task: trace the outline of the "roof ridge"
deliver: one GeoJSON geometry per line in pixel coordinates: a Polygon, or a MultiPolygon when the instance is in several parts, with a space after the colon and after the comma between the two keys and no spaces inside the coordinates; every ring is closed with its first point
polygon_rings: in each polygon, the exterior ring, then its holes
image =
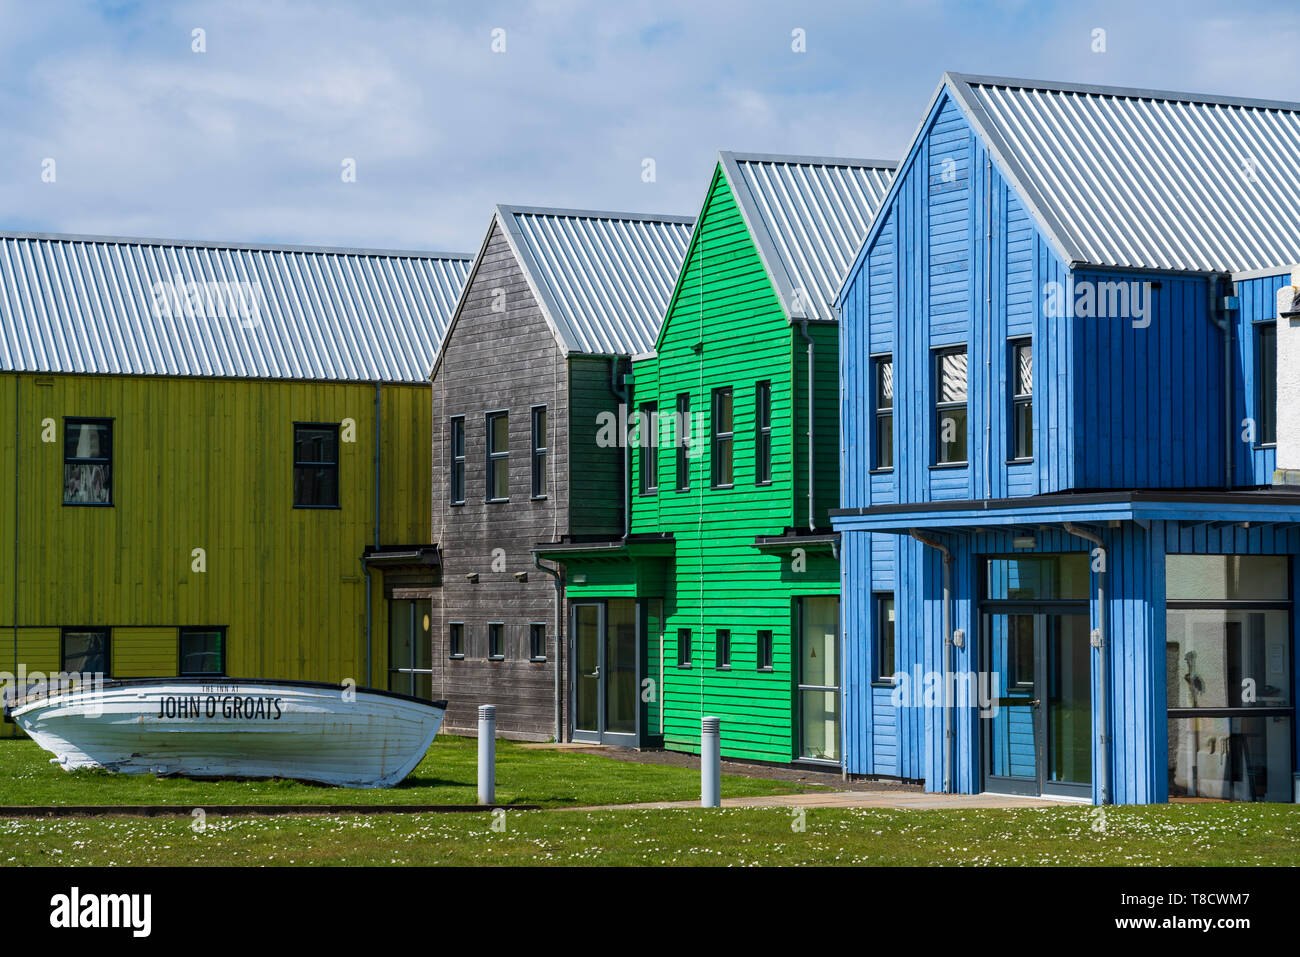
{"type": "Polygon", "coordinates": [[[944,75],[956,82],[970,86],[1000,86],[1014,89],[1089,94],[1127,99],[1144,99],[1210,105],[1234,106],[1246,108],[1300,112],[1300,102],[1270,100],[1215,94],[1079,83],[1064,81],[1048,81],[1023,78],[970,74],[948,71],[944,75]]]}
{"type": "Polygon", "coordinates": [[[857,168],[895,170],[898,166],[898,161],[850,157],[732,151],[723,151],[721,155],[732,157],[737,163],[765,162],[823,166],[841,166],[857,168]]]}
{"type": "Polygon", "coordinates": [[[10,240],[186,248],[194,248],[259,252],[292,252],[337,255],[368,256],[382,256],[392,258],[436,259],[468,262],[474,259],[473,253],[426,250],[415,250],[277,243],[260,243],[245,241],[198,240],[44,232],[0,229],[0,241],[10,240]]]}
{"type": "Polygon", "coordinates": [[[691,225],[695,223],[697,217],[688,215],[583,209],[559,207],[529,206],[499,203],[495,206],[500,212],[513,215],[552,216],[591,220],[608,219],[628,221],[683,224],[691,225]]]}

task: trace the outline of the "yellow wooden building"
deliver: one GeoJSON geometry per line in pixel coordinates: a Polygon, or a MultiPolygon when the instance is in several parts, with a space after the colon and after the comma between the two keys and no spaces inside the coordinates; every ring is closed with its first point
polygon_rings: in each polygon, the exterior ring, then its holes
{"type": "Polygon", "coordinates": [[[198,675],[342,681],[426,695],[429,681],[428,605],[438,578],[437,551],[430,543],[429,370],[471,262],[468,255],[3,234],[0,242],[0,672],[31,681],[32,673],[101,672],[111,677],[198,675]]]}

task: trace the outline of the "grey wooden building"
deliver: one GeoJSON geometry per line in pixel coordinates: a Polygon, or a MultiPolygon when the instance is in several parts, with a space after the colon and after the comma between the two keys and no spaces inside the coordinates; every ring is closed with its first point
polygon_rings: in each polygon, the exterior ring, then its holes
{"type": "Polygon", "coordinates": [[[476,728],[477,705],[496,705],[498,734],[525,740],[565,739],[570,721],[565,700],[570,682],[562,583],[532,552],[538,543],[606,538],[625,532],[624,450],[600,435],[602,413],[617,417],[630,357],[652,349],[688,245],[694,218],[505,206],[497,206],[432,370],[432,533],[442,560],[442,585],[433,603],[432,676],[435,696],[450,701],[445,727],[454,732],[476,728]]]}

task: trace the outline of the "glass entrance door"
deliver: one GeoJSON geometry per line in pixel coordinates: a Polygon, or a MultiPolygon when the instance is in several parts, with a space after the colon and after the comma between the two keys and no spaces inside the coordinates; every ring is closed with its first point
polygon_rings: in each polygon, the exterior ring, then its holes
{"type": "Polygon", "coordinates": [[[607,601],[574,603],[572,612],[573,660],[573,740],[633,747],[639,745],[638,724],[638,608],[635,599],[611,599],[607,601]]]}
{"type": "Polygon", "coordinates": [[[799,599],[799,635],[800,662],[798,691],[800,720],[799,755],[800,759],[840,763],[840,709],[838,659],[839,596],[810,596],[799,599]]]}
{"type": "Polygon", "coordinates": [[[1087,612],[1024,606],[985,613],[983,659],[997,684],[997,707],[985,721],[984,750],[985,791],[1090,797],[1092,772],[1092,718],[1089,620],[1087,612]]]}

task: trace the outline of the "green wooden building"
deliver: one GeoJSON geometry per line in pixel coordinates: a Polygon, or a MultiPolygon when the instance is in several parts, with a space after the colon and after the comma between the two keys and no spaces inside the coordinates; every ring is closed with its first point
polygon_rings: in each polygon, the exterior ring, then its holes
{"type": "Polygon", "coordinates": [[[10,675],[96,672],[113,677],[200,675],[341,681],[424,694],[428,691],[429,605],[438,579],[437,550],[428,544],[431,453],[428,371],[471,263],[468,255],[384,252],[0,234],[0,565],[0,670],[10,675]]]}
{"type": "Polygon", "coordinates": [[[641,638],[637,677],[643,706],[638,738],[677,750],[698,752],[701,715],[720,716],[724,755],[767,761],[840,762],[838,720],[839,570],[828,510],[838,505],[839,379],[836,318],[830,304],[888,186],[895,164],[876,161],[722,153],[716,166],[686,259],[653,352],[636,357],[623,381],[628,403],[619,436],[628,441],[631,520],[626,535],[604,540],[569,540],[539,546],[539,554],[564,564],[569,608],[576,738],[626,744],[627,735],[611,728],[605,703],[615,697],[606,683],[628,677],[608,661],[616,621],[635,619],[641,638]]]}

